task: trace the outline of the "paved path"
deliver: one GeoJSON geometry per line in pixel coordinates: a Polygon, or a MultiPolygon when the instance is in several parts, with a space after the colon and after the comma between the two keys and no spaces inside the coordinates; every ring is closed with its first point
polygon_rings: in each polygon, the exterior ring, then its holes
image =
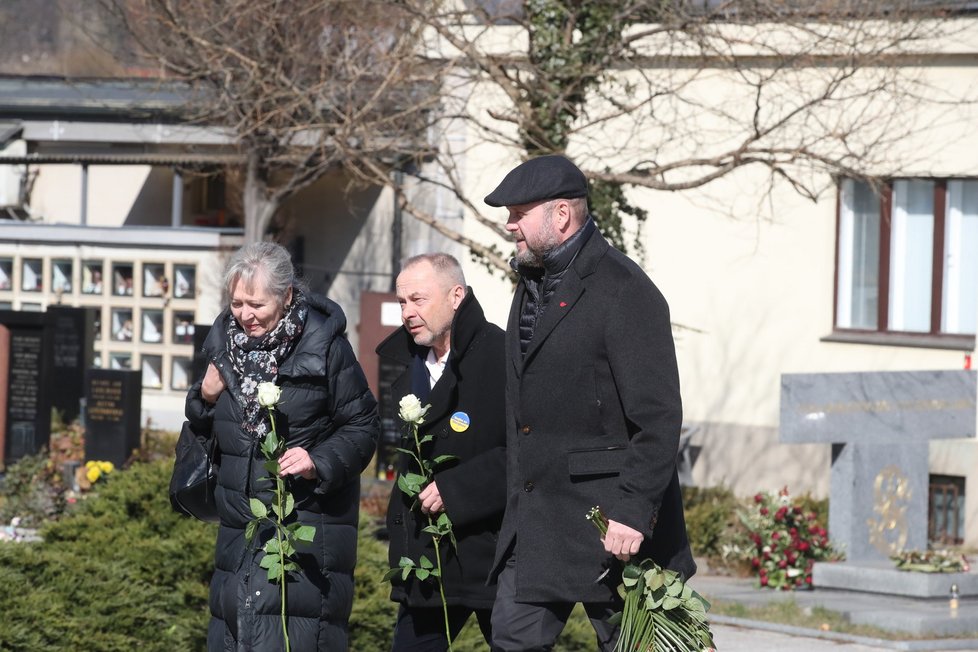
{"type": "Polygon", "coordinates": [[[719,652],[882,652],[885,648],[871,647],[858,644],[787,635],[782,633],[735,627],[729,625],[714,624],[710,626],[719,652]]]}
{"type": "Polygon", "coordinates": [[[896,650],[914,650],[932,652],[950,652],[975,651],[974,640],[962,640],[946,639],[942,641],[898,641],[882,642],[879,646],[861,643],[819,638],[724,624],[715,623],[711,625],[718,652],[892,652],[896,650]]]}

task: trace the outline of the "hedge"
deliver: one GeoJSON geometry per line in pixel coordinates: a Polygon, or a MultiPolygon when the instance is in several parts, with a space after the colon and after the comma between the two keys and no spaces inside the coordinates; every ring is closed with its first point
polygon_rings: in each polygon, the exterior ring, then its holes
{"type": "MultiPolygon", "coordinates": [[[[139,650],[163,652],[205,650],[208,617],[207,596],[217,527],[179,516],[170,509],[166,491],[172,462],[167,460],[134,464],[127,470],[114,472],[99,488],[41,529],[43,541],[34,544],[0,542],[0,627],[0,650],[88,650],[98,652],[139,650]]],[[[350,626],[350,649],[355,652],[388,651],[397,606],[389,600],[389,586],[379,580],[388,566],[386,543],[375,538],[376,520],[362,516],[353,611],[350,626]]],[[[573,615],[555,649],[559,652],[581,652],[594,649],[594,636],[580,608],[573,615]]],[[[487,649],[473,618],[453,646],[459,652],[473,652],[487,649]]]]}

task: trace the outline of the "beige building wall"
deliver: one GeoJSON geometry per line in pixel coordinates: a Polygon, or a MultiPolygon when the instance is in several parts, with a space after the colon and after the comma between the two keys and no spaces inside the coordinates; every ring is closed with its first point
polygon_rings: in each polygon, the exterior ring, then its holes
{"type": "MultiPolygon", "coordinates": [[[[740,496],[787,486],[792,493],[828,494],[831,450],[827,445],[788,445],[779,443],[778,430],[781,374],[790,373],[948,369],[962,369],[968,351],[823,341],[833,333],[837,196],[831,177],[815,178],[825,190],[816,202],[804,199],[784,184],[769,188],[765,169],[744,169],[703,188],[675,193],[632,189],[630,199],[651,213],[642,231],[646,254],[642,264],[669,301],[674,324],[687,425],[698,427],[692,443],[702,449],[693,470],[696,484],[729,486],[740,496]]],[[[975,105],[945,104],[910,113],[904,133],[875,154],[880,162],[889,162],[896,176],[972,176],[978,174],[978,112],[975,105]]],[[[955,38],[939,45],[943,52],[917,68],[907,67],[905,74],[929,85],[934,97],[961,98],[976,90],[978,62],[974,26],[965,25],[955,38]]],[[[931,473],[965,476],[969,494],[966,503],[967,543],[978,545],[978,441],[935,441],[931,446],[931,473]]],[[[593,140],[572,142],[569,154],[584,168],[620,159],[621,142],[629,142],[631,151],[658,148],[654,130],[636,132],[626,120],[616,127],[606,126],[593,140]]],[[[469,195],[479,202],[519,160],[516,153],[482,141],[479,133],[472,130],[467,166],[469,195]]],[[[470,263],[466,273],[491,290],[492,297],[482,299],[492,320],[505,325],[512,289],[509,282],[470,263]]],[[[733,107],[743,100],[722,70],[712,70],[688,89],[708,100],[722,99],[733,107]]],[[[490,90],[472,88],[467,98],[472,115],[485,115],[496,100],[490,90]]],[[[487,238],[488,231],[469,219],[466,235],[487,238]]],[[[487,214],[506,221],[505,209],[485,208],[487,214]]],[[[702,117],[704,130],[723,126],[702,117]]],[[[684,143],[676,142],[671,153],[680,153],[684,143]]]]}

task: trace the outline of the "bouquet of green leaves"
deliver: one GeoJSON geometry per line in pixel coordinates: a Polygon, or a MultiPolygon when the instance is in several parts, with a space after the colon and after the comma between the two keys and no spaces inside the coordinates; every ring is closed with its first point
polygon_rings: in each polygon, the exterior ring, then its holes
{"type": "MultiPolygon", "coordinates": [[[[615,650],[620,651],[658,652],[671,651],[679,652],[711,650],[715,647],[706,616],[710,605],[703,597],[689,587],[678,572],[663,569],[650,558],[636,563],[625,563],[618,591],[624,601],[623,611],[610,622],[620,625],[620,634],[615,650]]],[[[607,535],[608,519],[597,505],[588,512],[587,517],[603,536],[607,535]]]]}
{"type": "Polygon", "coordinates": [[[970,571],[970,564],[965,556],[945,550],[934,550],[922,551],[910,550],[890,557],[895,562],[896,568],[903,571],[908,571],[932,573],[960,573],[970,571]]]}

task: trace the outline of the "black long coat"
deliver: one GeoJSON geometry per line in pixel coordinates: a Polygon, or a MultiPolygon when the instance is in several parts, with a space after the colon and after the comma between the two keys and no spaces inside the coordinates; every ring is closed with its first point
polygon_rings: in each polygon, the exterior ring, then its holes
{"type": "Polygon", "coordinates": [[[678,373],[667,302],[641,268],[612,247],[595,229],[574,259],[537,323],[524,358],[519,351],[519,316],[527,291],[522,279],[516,290],[507,329],[508,500],[494,568],[497,572],[515,538],[517,566],[517,597],[518,601],[604,602],[613,600],[621,571],[599,541],[598,531],[584,518],[591,506],[600,505],[608,517],[642,532],[646,537],[637,559],[651,557],[662,565],[691,576],[695,570],[687,539],[676,466],[682,414],[678,373]],[[594,582],[609,565],[617,567],[601,583],[594,582]]]}
{"type": "MultiPolygon", "coordinates": [[[[504,335],[502,330],[485,319],[482,309],[470,288],[457,310],[452,326],[450,352],[443,375],[431,390],[429,401],[431,407],[420,429],[420,435],[435,434],[428,456],[453,455],[459,459],[436,471],[435,480],[453,526],[458,546],[457,552],[446,542],[441,543],[446,601],[450,604],[480,609],[492,607],[496,588],[486,584],[493,558],[505,500],[505,478],[504,335]],[[460,433],[451,428],[450,419],[458,411],[469,416],[469,427],[460,433]]],[[[403,555],[417,561],[423,555],[434,561],[434,550],[430,535],[421,532],[427,521],[395,484],[389,503],[387,525],[390,537],[389,558],[393,568],[403,555]]],[[[411,392],[410,363],[415,354],[427,355],[427,348],[417,346],[402,326],[377,347],[378,355],[403,366],[403,372],[391,386],[395,402],[411,392]]],[[[395,579],[392,586],[391,599],[415,607],[437,607],[441,604],[435,581],[420,582],[412,576],[405,582],[395,579]]],[[[401,453],[397,471],[403,474],[414,463],[401,453]]]]}
{"type": "MultiPolygon", "coordinates": [[[[276,382],[282,389],[275,426],[290,447],[300,446],[308,450],[318,472],[315,481],[291,476],[287,482],[296,502],[295,519],[316,529],[313,543],[296,546],[301,570],[289,576],[286,601],[291,649],[338,652],[347,648],[347,624],[352,606],[359,506],[359,475],[374,453],[379,427],[375,401],[345,335],[346,318],[338,305],[324,298],[312,296],[304,329],[294,351],[281,364],[276,382]]],[[[284,649],[280,615],[279,585],[268,582],[266,571],[257,565],[263,555],[260,549],[272,530],[265,526],[250,544],[244,537],[245,527],[252,518],[248,500],[254,496],[271,505],[270,484],[257,482],[267,475],[258,442],[242,428],[242,408],[233,396],[240,384],[228,357],[226,327],[230,314],[227,310],[218,317],[205,342],[204,353],[216,365],[227,388],[211,409],[201,399],[199,382],[188,393],[187,415],[198,435],[211,433],[218,438],[220,461],[216,499],[220,519],[210,597],[209,650],[277,651],[284,649]]]]}

